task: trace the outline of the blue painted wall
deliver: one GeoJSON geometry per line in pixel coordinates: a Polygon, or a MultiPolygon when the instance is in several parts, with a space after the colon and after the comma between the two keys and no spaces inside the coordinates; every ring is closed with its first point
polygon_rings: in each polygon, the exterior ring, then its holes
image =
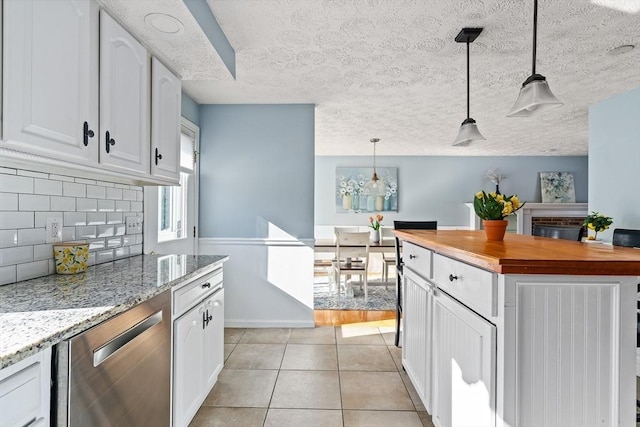
{"type": "Polygon", "coordinates": [[[201,137],[199,219],[201,237],[265,238],[273,235],[273,226],[295,238],[313,238],[314,170],[314,105],[298,104],[290,105],[200,105],[200,119],[201,137]]]}
{"type": "MultiPolygon", "coordinates": [[[[483,177],[489,168],[499,168],[507,177],[499,187],[504,194],[517,194],[522,201],[541,202],[539,172],[552,171],[574,172],[576,202],[586,202],[588,195],[588,161],[586,156],[564,157],[476,157],[378,156],[376,162],[379,167],[398,167],[398,184],[399,188],[398,213],[385,213],[384,225],[391,225],[394,219],[414,220],[427,219],[437,220],[441,226],[469,226],[469,210],[464,204],[472,201],[475,193],[480,190],[494,190],[495,186],[483,177]]],[[[368,225],[368,214],[335,213],[335,167],[352,166],[372,166],[372,158],[365,156],[339,157],[319,155],[316,159],[316,178],[315,207],[316,225],[368,225]]]]}
{"type": "Polygon", "coordinates": [[[199,126],[199,105],[190,97],[186,93],[182,92],[181,101],[181,115],[199,126]]]}
{"type": "Polygon", "coordinates": [[[591,107],[589,113],[589,209],[601,212],[615,219],[611,229],[597,235],[607,242],[611,240],[613,228],[631,228],[640,229],[640,87],[628,92],[607,99],[591,107]]]}

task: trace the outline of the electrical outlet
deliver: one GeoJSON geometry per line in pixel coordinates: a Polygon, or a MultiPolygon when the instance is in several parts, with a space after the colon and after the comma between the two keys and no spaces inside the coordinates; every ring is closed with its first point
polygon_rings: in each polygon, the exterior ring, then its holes
{"type": "Polygon", "coordinates": [[[45,239],[45,243],[51,243],[60,242],[62,239],[62,221],[60,218],[52,217],[46,219],[46,227],[45,232],[46,234],[45,239]]]}
{"type": "Polygon", "coordinates": [[[126,217],[126,234],[138,234],[142,233],[142,219],[141,217],[133,216],[130,216],[126,217]]]}

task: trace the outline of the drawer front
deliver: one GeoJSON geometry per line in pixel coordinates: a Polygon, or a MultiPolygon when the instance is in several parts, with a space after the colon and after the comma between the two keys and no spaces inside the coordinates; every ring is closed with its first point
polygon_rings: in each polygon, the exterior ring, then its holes
{"type": "Polygon", "coordinates": [[[220,268],[209,274],[187,283],[174,290],[173,295],[173,311],[174,319],[184,312],[207,296],[211,294],[222,285],[223,279],[223,270],[220,268]]]}
{"type": "Polygon", "coordinates": [[[497,316],[497,274],[478,268],[439,254],[434,254],[433,259],[433,279],[437,286],[483,316],[488,317],[493,317],[497,316]]]}
{"type": "Polygon", "coordinates": [[[432,251],[408,242],[403,242],[402,249],[402,258],[404,265],[410,268],[415,272],[427,279],[431,279],[432,267],[432,251]]]}

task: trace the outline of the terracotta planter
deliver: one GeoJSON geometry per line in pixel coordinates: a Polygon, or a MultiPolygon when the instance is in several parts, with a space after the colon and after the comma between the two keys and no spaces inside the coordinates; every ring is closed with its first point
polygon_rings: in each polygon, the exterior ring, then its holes
{"type": "Polygon", "coordinates": [[[485,232],[487,241],[503,241],[504,237],[508,223],[508,221],[504,220],[483,220],[483,225],[485,232]]]}

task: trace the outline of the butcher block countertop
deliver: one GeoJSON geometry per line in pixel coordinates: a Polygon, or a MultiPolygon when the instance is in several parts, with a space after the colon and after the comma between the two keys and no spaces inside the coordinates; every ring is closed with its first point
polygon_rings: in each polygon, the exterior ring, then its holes
{"type": "Polygon", "coordinates": [[[399,239],[424,247],[433,251],[484,269],[503,274],[540,274],[573,275],[636,276],[640,276],[640,249],[615,246],[609,244],[587,243],[508,233],[502,242],[487,241],[483,231],[459,230],[397,230],[393,231],[399,239]]]}

